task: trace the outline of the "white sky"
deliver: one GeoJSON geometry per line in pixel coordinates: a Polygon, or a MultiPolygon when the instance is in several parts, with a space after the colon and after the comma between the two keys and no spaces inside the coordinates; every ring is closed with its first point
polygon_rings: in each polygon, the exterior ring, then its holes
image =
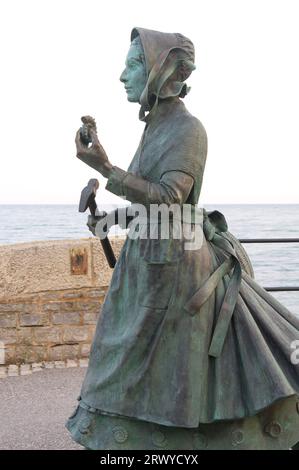
{"type": "Polygon", "coordinates": [[[119,77],[124,65],[132,27],[137,26],[169,32],[182,32],[195,43],[197,69],[187,83],[193,87],[185,102],[189,110],[203,122],[209,137],[209,152],[200,203],[299,203],[299,137],[299,2],[295,0],[150,0],[146,1],[86,0],[2,0],[0,6],[1,82],[1,102],[0,125],[1,134],[0,203],[77,203],[81,190],[90,178],[98,177],[101,186],[97,202],[116,202],[120,199],[103,189],[107,180],[75,158],[74,136],[83,114],[94,115],[97,121],[100,139],[113,164],[126,170],[136,149],[144,126],[138,119],[138,105],[129,103],[119,77]]]}

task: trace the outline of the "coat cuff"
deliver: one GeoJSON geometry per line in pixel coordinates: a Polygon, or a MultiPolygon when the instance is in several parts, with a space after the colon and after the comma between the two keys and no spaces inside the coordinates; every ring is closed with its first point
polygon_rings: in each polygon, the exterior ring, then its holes
{"type": "Polygon", "coordinates": [[[124,190],[123,187],[123,180],[128,176],[128,172],[125,171],[114,165],[110,171],[110,174],[106,184],[105,189],[119,196],[125,196],[124,190]]]}

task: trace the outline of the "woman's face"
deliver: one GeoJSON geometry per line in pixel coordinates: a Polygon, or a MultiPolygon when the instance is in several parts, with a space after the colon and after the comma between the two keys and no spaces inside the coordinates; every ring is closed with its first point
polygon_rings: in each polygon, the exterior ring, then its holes
{"type": "Polygon", "coordinates": [[[127,97],[128,101],[133,102],[140,102],[140,98],[143,91],[146,85],[147,80],[146,71],[143,58],[143,51],[139,44],[133,42],[130,47],[126,60],[126,66],[120,77],[120,81],[123,82],[127,93],[127,97]]]}

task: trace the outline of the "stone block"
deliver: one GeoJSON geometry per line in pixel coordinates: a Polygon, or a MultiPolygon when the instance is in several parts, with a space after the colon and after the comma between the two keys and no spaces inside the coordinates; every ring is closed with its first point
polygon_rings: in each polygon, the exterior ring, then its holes
{"type": "Polygon", "coordinates": [[[53,362],[44,362],[44,368],[47,369],[53,369],[55,367],[55,363],[53,362]]]}
{"type": "Polygon", "coordinates": [[[84,312],[83,315],[83,323],[86,324],[96,324],[99,316],[99,312],[84,312]]]}
{"type": "Polygon", "coordinates": [[[40,326],[49,324],[49,319],[47,314],[41,313],[22,313],[20,316],[20,326],[40,326]]]}
{"type": "Polygon", "coordinates": [[[90,328],[87,326],[68,326],[70,327],[65,327],[65,330],[63,336],[63,341],[66,342],[73,342],[88,341],[90,337],[90,328]]]}
{"type": "Polygon", "coordinates": [[[81,316],[80,312],[76,311],[70,312],[72,311],[68,312],[54,313],[52,315],[52,323],[55,324],[80,324],[81,322],[81,316]]]}
{"type": "Polygon", "coordinates": [[[39,363],[32,363],[32,372],[37,372],[42,371],[43,367],[43,363],[41,362],[37,362],[39,363]]]}
{"type": "Polygon", "coordinates": [[[31,346],[17,345],[16,348],[15,356],[17,364],[18,363],[32,363],[46,361],[47,359],[47,351],[45,347],[41,346],[31,346]]]}
{"type": "Polygon", "coordinates": [[[17,314],[15,313],[0,313],[0,327],[7,328],[12,328],[16,327],[16,320],[17,314]]]}
{"type": "Polygon", "coordinates": [[[78,357],[79,353],[79,347],[78,343],[73,345],[58,345],[50,347],[49,358],[51,360],[57,361],[62,360],[66,360],[64,359],[69,358],[73,359],[78,357]]]}
{"type": "Polygon", "coordinates": [[[46,312],[71,312],[75,310],[78,310],[76,306],[77,302],[66,301],[63,301],[59,302],[53,302],[45,303],[43,306],[43,310],[46,312]]]}
{"type": "Polygon", "coordinates": [[[11,346],[5,345],[4,352],[2,359],[2,361],[3,359],[2,364],[8,365],[6,364],[14,364],[16,363],[15,352],[15,346],[11,346]]]}
{"type": "Polygon", "coordinates": [[[17,340],[17,334],[16,329],[12,328],[0,328],[0,341],[2,341],[6,344],[15,344],[17,340]]]}
{"type": "Polygon", "coordinates": [[[3,378],[7,377],[7,367],[5,366],[1,366],[0,364],[0,379],[3,378]]]}
{"type": "Polygon", "coordinates": [[[81,347],[81,357],[89,357],[91,346],[90,342],[89,344],[82,344],[81,347]]]}
{"type": "Polygon", "coordinates": [[[8,371],[7,375],[10,377],[14,376],[18,376],[19,374],[19,367],[16,365],[9,365],[8,367],[8,371]]]}
{"type": "Polygon", "coordinates": [[[55,368],[59,369],[67,367],[66,366],[66,365],[65,361],[55,361],[55,368]]]}
{"type": "Polygon", "coordinates": [[[1,313],[10,312],[19,312],[22,307],[22,304],[3,303],[0,303],[0,315],[1,313]]]}
{"type": "Polygon", "coordinates": [[[62,300],[81,299],[85,297],[86,296],[85,291],[80,291],[82,292],[75,290],[77,291],[71,292],[64,292],[62,295],[62,300]]]}
{"type": "Polygon", "coordinates": [[[88,359],[84,358],[80,358],[82,359],[79,359],[79,366],[82,367],[88,367],[88,361],[89,363],[88,359]]]}
{"type": "Polygon", "coordinates": [[[21,345],[32,345],[33,341],[33,335],[32,328],[28,327],[24,327],[17,330],[17,343],[21,345]]]}
{"type": "Polygon", "coordinates": [[[32,373],[31,365],[29,364],[21,364],[20,367],[20,373],[21,377],[23,375],[31,375],[32,373]]]}
{"type": "Polygon", "coordinates": [[[76,360],[68,359],[66,361],[66,367],[69,368],[77,367],[78,365],[77,361],[76,360]]]}
{"type": "Polygon", "coordinates": [[[34,328],[34,339],[35,343],[39,344],[56,343],[61,343],[62,333],[62,328],[60,327],[52,327],[44,326],[46,327],[41,326],[41,327],[34,328]]]}

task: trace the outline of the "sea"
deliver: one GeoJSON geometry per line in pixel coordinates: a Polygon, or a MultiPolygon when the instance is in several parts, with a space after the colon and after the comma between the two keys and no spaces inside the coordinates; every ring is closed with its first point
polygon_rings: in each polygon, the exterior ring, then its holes
{"type": "MultiPolygon", "coordinates": [[[[78,205],[0,205],[0,244],[11,244],[41,240],[55,240],[81,238],[92,236],[86,225],[87,213],[78,213],[78,205]]],[[[258,205],[214,204],[205,206],[207,211],[217,210],[224,214],[227,221],[230,232],[238,238],[299,238],[299,204],[276,204],[258,205]]],[[[299,243],[269,243],[265,244],[244,244],[253,266],[256,281],[264,287],[293,286],[299,287],[299,243]]],[[[299,290],[290,292],[273,292],[272,294],[292,312],[299,315],[299,290]]],[[[110,235],[122,235],[126,232],[114,226],[110,231],[110,235]]],[[[99,208],[108,212],[118,206],[110,204],[99,208]]]]}

